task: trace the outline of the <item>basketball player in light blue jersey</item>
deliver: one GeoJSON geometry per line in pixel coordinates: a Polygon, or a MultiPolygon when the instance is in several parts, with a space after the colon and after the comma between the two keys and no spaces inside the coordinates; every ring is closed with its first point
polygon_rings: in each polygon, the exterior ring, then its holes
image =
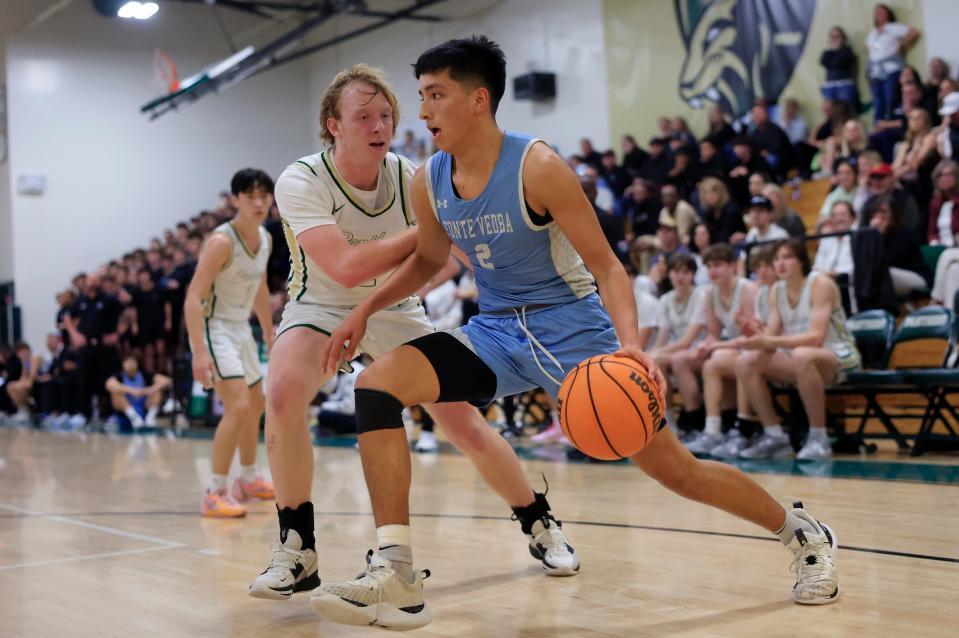
{"type": "MultiPolygon", "coordinates": [[[[401,415],[404,405],[450,401],[484,403],[542,385],[554,398],[566,373],[587,356],[616,352],[630,356],[649,369],[660,391],[667,387],[660,371],[638,346],[636,307],[629,279],[604,238],[594,212],[569,166],[541,140],[500,130],[494,115],[505,88],[505,57],[499,47],[484,36],[448,41],[424,53],[414,66],[422,100],[421,115],[440,150],[415,174],[410,192],[418,222],[416,250],[384,285],[358,306],[329,338],[323,366],[333,370],[362,341],[368,316],[412,294],[446,264],[451,250],[469,260],[477,281],[481,313],[462,328],[420,337],[383,355],[360,375],[355,393],[361,456],[377,529],[391,529],[390,560],[375,552],[368,553],[366,572],[352,581],[322,585],[312,597],[312,606],[323,618],[348,624],[410,629],[428,624],[431,613],[423,598],[422,580],[429,573],[413,570],[409,531],[409,482],[408,450],[401,415]]],[[[668,429],[663,429],[631,460],[650,476],[682,496],[718,507],[755,523],[776,534],[792,552],[797,578],[792,597],[800,603],[823,604],[838,599],[838,577],[832,557],[836,537],[798,505],[788,512],[751,479],[730,465],[696,460],[668,429]]]]}

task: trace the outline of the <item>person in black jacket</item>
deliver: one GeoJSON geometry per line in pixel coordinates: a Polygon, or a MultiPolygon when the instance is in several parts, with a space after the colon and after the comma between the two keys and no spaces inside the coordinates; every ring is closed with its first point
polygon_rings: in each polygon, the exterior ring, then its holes
{"type": "Polygon", "coordinates": [[[740,242],[744,239],[746,230],[740,209],[734,202],[730,201],[729,191],[723,181],[714,177],[706,177],[699,184],[700,214],[709,231],[711,239],[716,243],[723,242],[733,244],[740,242]]]}
{"type": "Polygon", "coordinates": [[[821,88],[822,96],[827,99],[844,102],[850,105],[854,113],[858,112],[860,104],[855,78],[857,62],[856,56],[849,44],[847,35],[841,27],[835,26],[829,31],[829,47],[822,52],[820,59],[820,65],[826,69],[826,80],[821,88]]]}
{"type": "Polygon", "coordinates": [[[883,255],[882,268],[888,268],[896,294],[902,296],[931,287],[932,283],[932,275],[920,251],[921,241],[916,229],[903,225],[900,210],[894,198],[886,194],[877,197],[869,224],[883,235],[883,255]]]}

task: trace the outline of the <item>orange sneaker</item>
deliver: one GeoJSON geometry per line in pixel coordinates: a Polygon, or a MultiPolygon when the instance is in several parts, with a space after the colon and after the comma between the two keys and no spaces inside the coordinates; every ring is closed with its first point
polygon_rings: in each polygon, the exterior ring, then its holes
{"type": "Polygon", "coordinates": [[[214,492],[208,492],[205,496],[202,503],[201,512],[203,516],[221,518],[234,518],[246,516],[246,509],[238,503],[224,491],[216,491],[214,492]]]}
{"type": "Polygon", "coordinates": [[[262,476],[258,476],[251,482],[246,482],[238,477],[234,482],[232,492],[232,497],[238,502],[242,502],[253,498],[257,498],[263,500],[275,500],[275,492],[272,483],[266,480],[262,476]]]}

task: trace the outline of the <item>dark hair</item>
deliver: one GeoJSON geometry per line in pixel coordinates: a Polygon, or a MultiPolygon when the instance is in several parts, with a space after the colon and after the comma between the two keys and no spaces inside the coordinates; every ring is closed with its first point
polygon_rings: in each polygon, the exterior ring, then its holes
{"type": "Polygon", "coordinates": [[[687,247],[692,254],[699,254],[699,249],[695,243],[695,235],[699,227],[703,227],[710,236],[710,243],[712,240],[708,225],[702,221],[697,221],[692,228],[687,241],[687,247]]]}
{"type": "Polygon", "coordinates": [[[793,239],[783,240],[774,245],[774,257],[783,248],[787,248],[800,262],[802,269],[803,276],[807,276],[812,269],[810,259],[803,240],[794,237],[793,239]]]}
{"type": "Polygon", "coordinates": [[[834,171],[835,174],[841,166],[845,165],[850,167],[854,174],[854,176],[858,176],[858,169],[857,162],[852,159],[854,158],[841,158],[836,164],[834,171]]]}
{"type": "Polygon", "coordinates": [[[890,195],[883,194],[875,196],[868,200],[863,215],[863,220],[868,220],[873,217],[880,207],[886,206],[890,209],[891,215],[891,224],[892,230],[896,230],[901,226],[902,220],[902,210],[895,198],[890,195]]]}
{"type": "Polygon", "coordinates": [[[241,193],[251,193],[254,189],[260,188],[272,194],[274,189],[274,185],[273,181],[268,174],[261,170],[250,168],[246,168],[235,173],[231,180],[231,191],[233,196],[237,196],[241,193]]]}
{"type": "Polygon", "coordinates": [[[506,76],[506,59],[501,47],[484,35],[475,35],[468,38],[453,39],[432,48],[421,54],[413,66],[414,75],[417,79],[422,75],[447,71],[452,79],[462,84],[472,84],[486,88],[490,94],[491,115],[495,116],[499,104],[505,92],[506,76]]]}
{"type": "Polygon", "coordinates": [[[667,272],[675,270],[685,269],[695,274],[697,268],[697,264],[694,258],[687,254],[681,253],[675,253],[667,261],[667,272]]]}
{"type": "Polygon", "coordinates": [[[894,12],[886,3],[880,3],[876,5],[875,4],[875,8],[881,8],[885,10],[887,15],[888,23],[894,23],[898,21],[894,12]]]}
{"type": "Polygon", "coordinates": [[[711,262],[716,261],[728,263],[734,263],[736,260],[736,251],[728,243],[720,242],[710,246],[702,253],[702,262],[707,265],[711,262]]]}
{"type": "Polygon", "coordinates": [[[830,28],[830,32],[833,31],[838,31],[842,38],[843,45],[848,46],[849,39],[847,34],[841,26],[835,25],[830,28]]]}
{"type": "Polygon", "coordinates": [[[755,148],[754,147],[753,143],[746,135],[740,135],[732,138],[731,144],[733,147],[738,146],[747,146],[751,149],[755,148]]]}

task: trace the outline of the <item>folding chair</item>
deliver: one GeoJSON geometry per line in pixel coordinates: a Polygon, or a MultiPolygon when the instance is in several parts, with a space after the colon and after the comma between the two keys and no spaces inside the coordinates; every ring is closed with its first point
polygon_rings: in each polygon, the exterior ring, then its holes
{"type": "MultiPolygon", "coordinates": [[[[946,417],[947,412],[959,425],[959,413],[954,405],[947,401],[947,395],[959,393],[959,369],[956,364],[959,357],[959,323],[954,317],[951,350],[942,368],[936,369],[911,371],[910,376],[911,380],[927,398],[928,404],[913,446],[912,456],[917,456],[925,452],[933,438],[932,432],[937,423],[941,423],[950,434],[935,438],[953,448],[959,447],[959,434],[946,417]]],[[[959,305],[959,291],[957,291],[955,302],[959,305]]]]}
{"type": "Polygon", "coordinates": [[[930,306],[917,310],[907,316],[893,338],[884,369],[855,371],[849,374],[846,383],[841,386],[843,392],[861,394],[867,403],[856,432],[861,436],[870,417],[878,418],[891,437],[895,439],[900,449],[904,450],[910,448],[904,436],[896,427],[889,415],[878,403],[877,396],[893,394],[917,394],[926,398],[925,410],[922,417],[906,414],[896,415],[902,418],[920,418],[924,424],[928,417],[931,390],[927,388],[920,389],[913,379],[914,372],[923,369],[938,369],[942,367],[953,344],[953,313],[948,309],[930,306]]]}

